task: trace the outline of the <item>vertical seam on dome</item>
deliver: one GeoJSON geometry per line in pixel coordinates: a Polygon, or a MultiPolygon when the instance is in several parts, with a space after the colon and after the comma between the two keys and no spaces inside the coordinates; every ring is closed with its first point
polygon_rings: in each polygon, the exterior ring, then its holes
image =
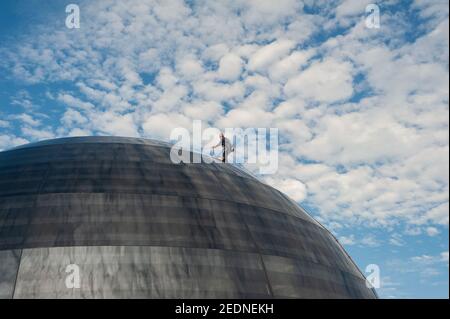
{"type": "Polygon", "coordinates": [[[12,291],[11,295],[11,299],[15,299],[14,298],[16,287],[17,281],[20,269],[21,261],[23,252],[24,248],[20,249],[19,262],[18,262],[16,274],[12,291]]]}
{"type": "MultiPolygon", "coordinates": [[[[37,204],[38,198],[41,193],[43,187],[47,181],[49,174],[51,166],[51,162],[48,162],[45,170],[43,176],[42,180],[38,185],[37,190],[35,196],[34,202],[32,207],[36,210],[37,208],[37,204]]],[[[17,282],[19,274],[22,261],[23,252],[25,248],[22,248],[20,252],[20,256],[17,270],[16,277],[14,283],[12,294],[11,298],[14,299],[15,297],[17,282]]],[[[31,221],[32,216],[29,216],[27,225],[24,236],[24,241],[27,239],[31,221]]],[[[57,148],[62,148],[59,144],[57,148]]]]}
{"type": "MultiPolygon", "coordinates": [[[[367,279],[363,272],[361,271],[356,263],[348,253],[343,246],[337,239],[333,234],[331,231],[324,227],[321,223],[317,221],[322,227],[331,237],[336,243],[348,258],[355,267],[359,273],[360,273],[364,280],[368,280],[367,279]]],[[[375,289],[376,288],[373,288],[369,290],[371,290],[377,300],[379,298],[378,294],[375,289]]]]}
{"type": "Polygon", "coordinates": [[[267,284],[268,291],[270,296],[273,298],[275,297],[271,284],[267,271],[262,254],[262,253],[259,246],[256,241],[248,225],[242,212],[241,211],[241,205],[238,205],[238,212],[249,235],[254,245],[256,250],[259,257],[262,268],[267,284]]]}
{"type": "MultiPolygon", "coordinates": [[[[256,242],[245,219],[244,215],[241,211],[241,205],[242,204],[234,202],[237,204],[238,214],[239,215],[241,220],[242,220],[248,234],[255,247],[257,255],[259,256],[260,261],[267,285],[268,292],[270,297],[274,298],[275,297],[273,291],[267,272],[259,245],[256,242]]],[[[223,186],[220,179],[217,175],[217,171],[212,171],[215,177],[219,180],[220,186],[223,192],[226,192],[226,190],[223,186]]],[[[232,200],[228,200],[226,201],[230,201],[232,200]]]]}

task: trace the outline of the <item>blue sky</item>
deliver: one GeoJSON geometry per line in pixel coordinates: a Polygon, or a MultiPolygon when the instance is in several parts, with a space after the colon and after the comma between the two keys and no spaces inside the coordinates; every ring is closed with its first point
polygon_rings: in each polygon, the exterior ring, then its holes
{"type": "Polygon", "coordinates": [[[379,1],[380,28],[371,29],[366,26],[366,6],[370,1],[302,1],[289,0],[267,1],[67,1],[8,0],[0,2],[0,150],[38,140],[67,136],[98,135],[140,136],[167,140],[173,127],[190,127],[196,118],[213,127],[277,127],[280,133],[279,169],[275,175],[261,177],[268,183],[288,194],[334,233],[363,271],[369,263],[379,265],[382,279],[379,294],[385,298],[448,298],[449,142],[448,109],[448,1],[379,1]],[[65,8],[71,2],[80,6],[81,29],[67,29],[65,8]]]}

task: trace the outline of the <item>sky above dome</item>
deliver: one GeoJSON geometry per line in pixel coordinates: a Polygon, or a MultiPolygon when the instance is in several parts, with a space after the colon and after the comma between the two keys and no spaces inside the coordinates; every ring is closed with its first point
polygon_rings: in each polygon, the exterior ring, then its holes
{"type": "Polygon", "coordinates": [[[449,1],[379,1],[380,28],[367,28],[365,7],[370,1],[355,0],[337,1],[252,0],[220,1],[67,1],[7,0],[0,3],[0,150],[27,143],[57,137],[95,135],[135,136],[167,140],[174,127],[191,128],[194,119],[212,127],[274,127],[280,129],[279,172],[262,178],[294,199],[333,232],[363,271],[369,263],[379,265],[381,274],[380,296],[386,298],[448,298],[449,148],[449,1]],[[80,7],[80,29],[67,29],[65,8],[71,2],[80,7]]]}

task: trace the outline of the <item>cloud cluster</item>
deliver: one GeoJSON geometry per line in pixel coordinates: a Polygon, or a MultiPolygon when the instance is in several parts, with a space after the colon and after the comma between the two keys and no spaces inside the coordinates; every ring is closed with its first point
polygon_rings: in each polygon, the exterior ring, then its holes
{"type": "MultiPolygon", "coordinates": [[[[2,71],[12,80],[47,85],[46,100],[38,111],[53,117],[52,125],[32,113],[15,113],[0,122],[0,149],[34,140],[54,137],[99,134],[149,137],[167,139],[174,127],[191,128],[192,120],[200,119],[209,125],[219,127],[276,127],[280,129],[280,162],[278,175],[269,177],[267,182],[287,193],[295,200],[311,207],[321,220],[347,225],[360,224],[377,227],[404,224],[420,228],[432,235],[437,233],[428,227],[448,227],[449,159],[448,132],[448,10],[418,2],[404,7],[405,13],[415,11],[422,17],[420,34],[404,36],[411,26],[406,17],[385,9],[381,29],[367,29],[364,23],[365,5],[360,1],[345,1],[338,3],[287,0],[279,1],[203,1],[188,3],[180,0],[160,1],[113,1],[80,2],[82,18],[81,28],[69,30],[55,25],[39,28],[40,33],[25,37],[13,45],[0,50],[2,71]],[[23,137],[9,131],[9,122],[14,123],[23,137]]],[[[29,96],[22,97],[16,107],[29,109],[38,103],[29,96]]],[[[376,245],[375,238],[367,238],[366,245],[376,245]]]]}
{"type": "Polygon", "coordinates": [[[395,268],[397,271],[405,273],[417,273],[424,280],[428,280],[432,277],[438,276],[442,271],[446,271],[448,274],[449,258],[449,251],[444,251],[436,255],[431,255],[425,254],[411,257],[407,260],[402,261],[398,260],[392,260],[387,263],[387,266],[395,268]]]}

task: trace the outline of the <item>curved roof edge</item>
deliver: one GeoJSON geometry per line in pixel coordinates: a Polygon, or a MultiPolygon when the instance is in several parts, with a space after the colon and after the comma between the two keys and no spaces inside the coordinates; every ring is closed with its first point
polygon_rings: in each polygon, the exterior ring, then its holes
{"type": "Polygon", "coordinates": [[[5,150],[5,151],[9,151],[21,149],[25,148],[38,147],[50,145],[58,145],[68,143],[77,144],[100,143],[114,143],[137,144],[168,147],[172,147],[174,145],[172,143],[160,141],[161,140],[142,138],[131,137],[109,136],[81,136],[79,137],[67,137],[44,140],[42,141],[29,143],[5,150]]]}
{"type": "MultiPolygon", "coordinates": [[[[174,145],[173,143],[161,141],[156,139],[115,136],[82,136],[78,137],[66,137],[44,140],[20,145],[10,149],[3,150],[2,152],[15,151],[15,150],[54,145],[59,145],[67,143],[76,144],[103,143],[113,143],[118,144],[122,143],[127,144],[133,144],[166,147],[170,148],[174,145]]],[[[257,176],[242,165],[237,163],[230,163],[247,174],[261,182],[261,180],[257,176]]],[[[217,163],[221,163],[220,159],[203,153],[202,156],[207,156],[215,162],[217,163]]],[[[191,153],[199,154],[199,153],[191,150],[191,153]]]]}

